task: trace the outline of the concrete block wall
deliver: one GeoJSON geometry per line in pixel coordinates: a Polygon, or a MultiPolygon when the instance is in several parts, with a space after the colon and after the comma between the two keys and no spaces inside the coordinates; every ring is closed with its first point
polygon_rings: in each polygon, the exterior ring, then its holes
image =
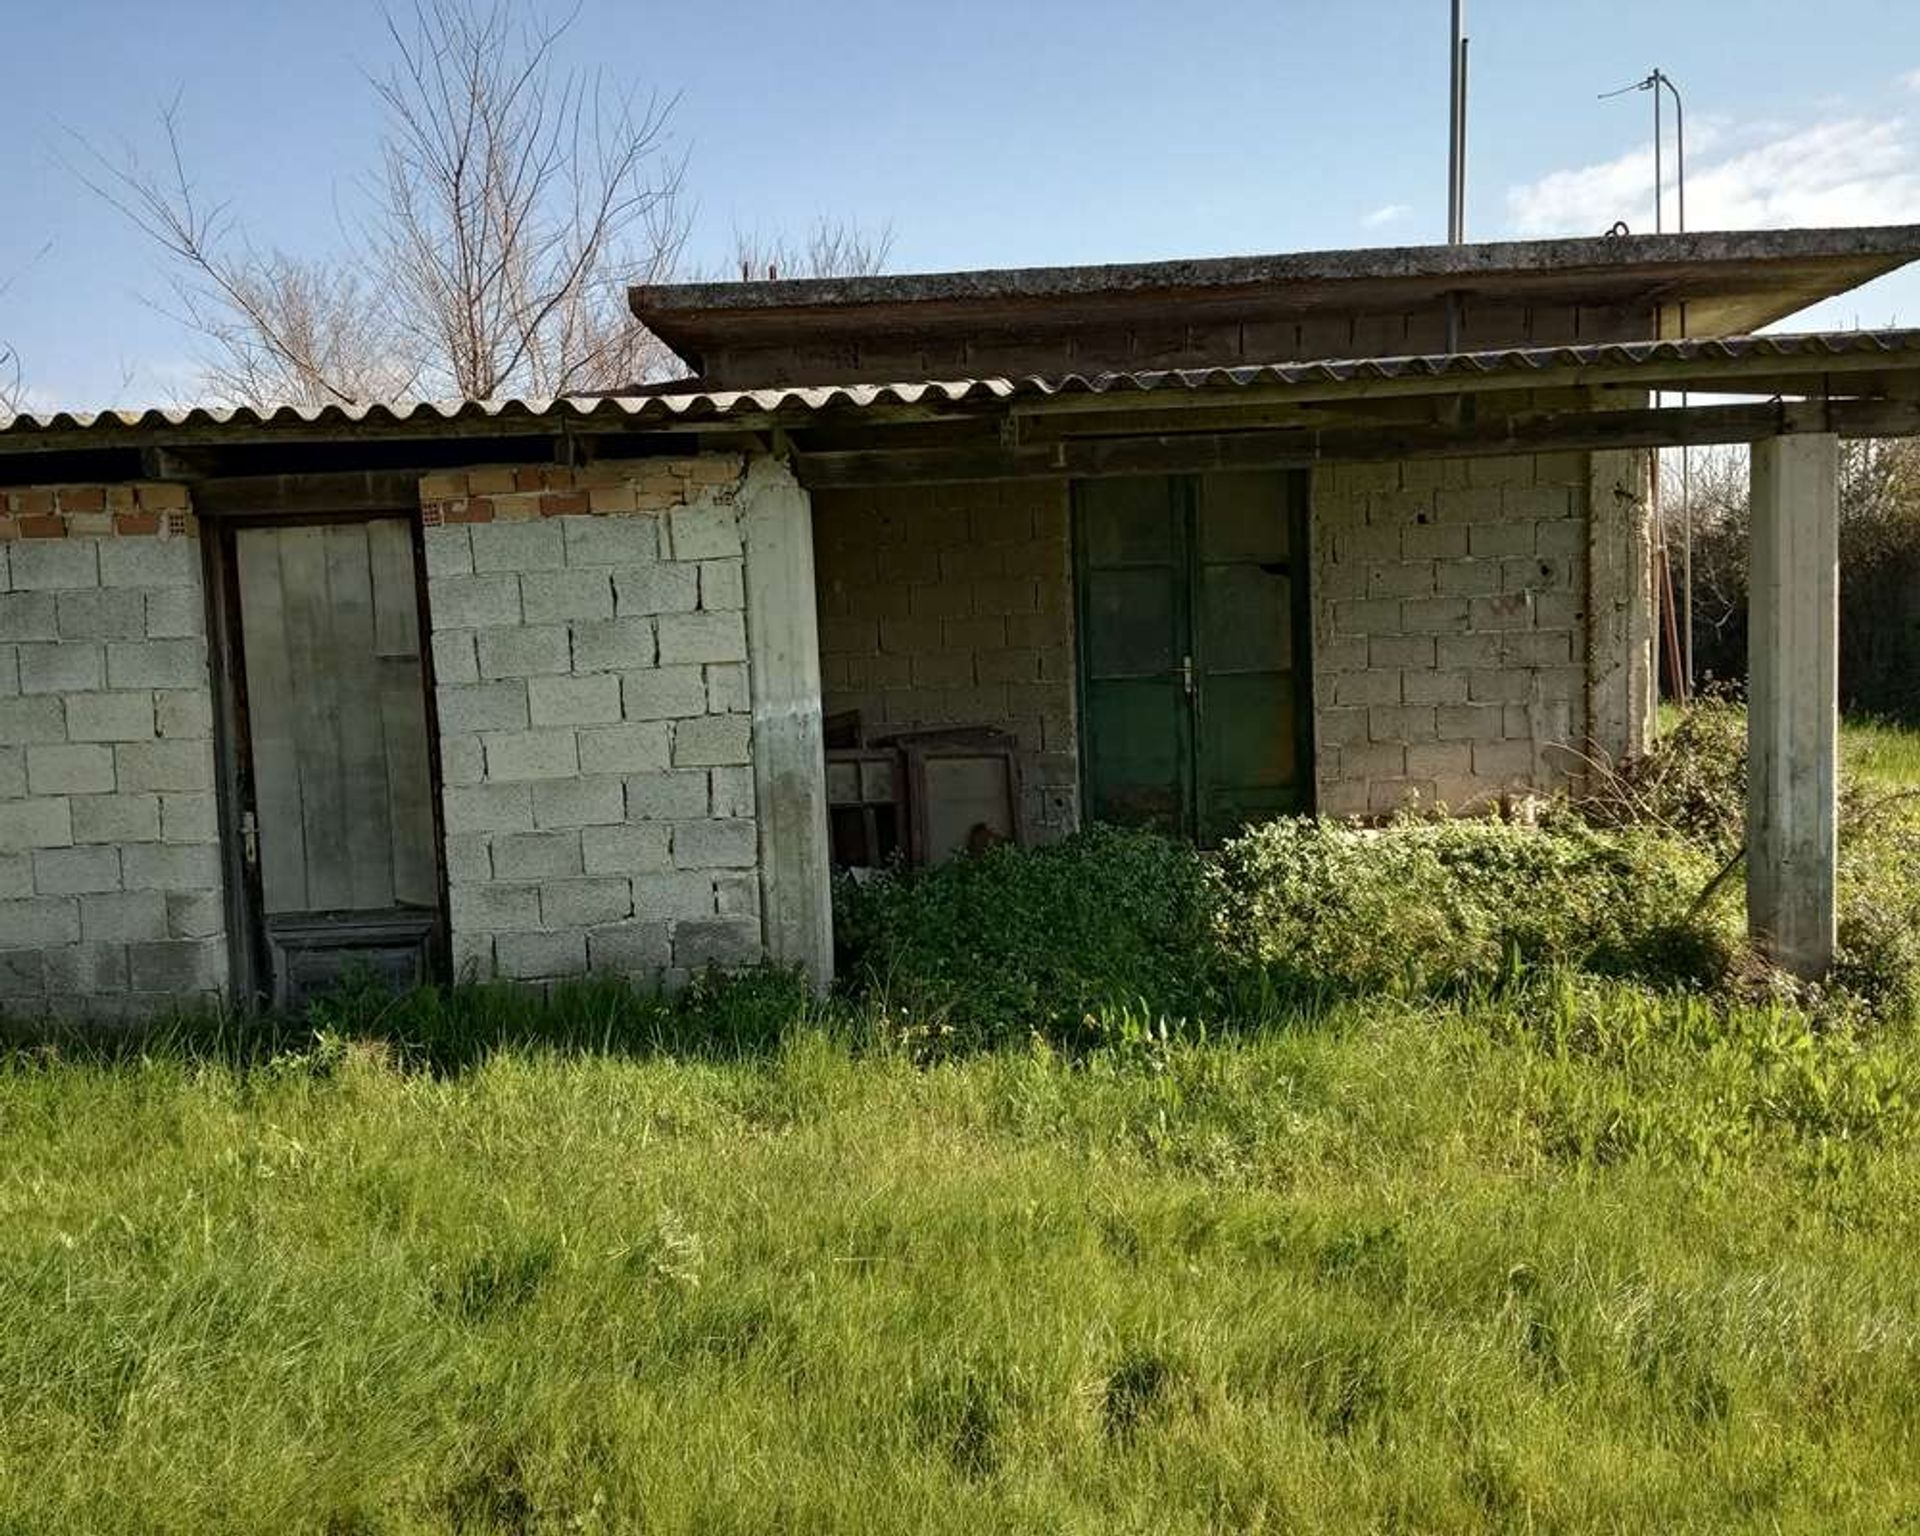
{"type": "Polygon", "coordinates": [[[196,526],[184,489],[162,483],[41,487],[0,492],[0,1007],[13,1014],[113,1017],[217,1001],[228,980],[201,556],[196,526]]]}
{"type": "Polygon", "coordinates": [[[940,725],[991,724],[1018,737],[1027,831],[1039,841],[1061,836],[1079,824],[1069,500],[1065,482],[1037,481],[921,486],[817,492],[814,497],[814,532],[819,594],[823,706],[827,714],[858,708],[869,734],[940,725]]]}
{"type": "Polygon", "coordinates": [[[1517,789],[1555,787],[1577,771],[1586,734],[1588,498],[1589,455],[1573,453],[1330,467],[1314,472],[1312,496],[1315,724],[1319,810],[1328,815],[1379,815],[1415,803],[1473,810],[1517,789]]]}
{"type": "Polygon", "coordinates": [[[421,485],[455,970],[534,982],[604,971],[673,983],[708,965],[745,966],[763,954],[738,499],[745,467],[737,455],[566,468],[486,468],[429,476],[421,485]]]}

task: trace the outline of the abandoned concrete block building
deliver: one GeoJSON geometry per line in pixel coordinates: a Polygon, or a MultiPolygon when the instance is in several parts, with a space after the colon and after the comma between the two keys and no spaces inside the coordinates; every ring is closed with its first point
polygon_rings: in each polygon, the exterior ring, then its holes
{"type": "Polygon", "coordinates": [[[1834,441],[1920,431],[1920,336],[1902,331],[1758,335],[1763,326],[1920,256],[1920,228],[1610,238],[1335,252],[1166,264],[658,288],[633,294],[634,314],[684,360],[691,376],[614,395],[546,401],[19,416],[0,420],[0,1008],[113,1016],[198,1000],[293,1004],[360,965],[399,981],[469,974],[545,984],[599,972],[659,982],[766,958],[831,973],[830,869],[843,839],[906,811],[882,845],[937,858],[981,834],[1045,841],[1096,819],[1147,824],[1207,842],[1273,814],[1383,815],[1411,803],[1468,811],[1515,791],[1577,785],[1586,764],[1643,746],[1654,709],[1652,450],[1679,443],[1754,443],[1752,924],[1785,963],[1817,971],[1831,942],[1834,441]],[[1653,390],[1711,392],[1713,402],[1654,409],[1653,390]]]}

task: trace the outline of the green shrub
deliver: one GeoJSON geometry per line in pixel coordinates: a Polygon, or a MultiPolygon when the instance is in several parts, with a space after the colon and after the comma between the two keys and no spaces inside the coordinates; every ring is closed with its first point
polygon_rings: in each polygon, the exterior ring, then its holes
{"type": "Polygon", "coordinates": [[[1202,856],[1191,847],[1149,833],[1095,826],[1056,845],[1035,849],[1001,846],[933,868],[841,883],[836,914],[844,974],[853,988],[883,995],[923,1023],[938,1023],[961,1045],[1037,1030],[1064,1040],[1080,1036],[1086,1016],[1138,1001],[1154,1014],[1198,1016],[1208,1012],[1221,986],[1213,914],[1214,894],[1202,856]]]}
{"type": "Polygon", "coordinates": [[[1858,805],[1842,825],[1837,898],[1838,942],[1831,983],[1859,997],[1876,1016],[1889,1021],[1920,1022],[1920,814],[1909,800],[1858,805]]]}
{"type": "Polygon", "coordinates": [[[1729,696],[1709,693],[1675,714],[1646,754],[1614,764],[1597,765],[1593,783],[1576,808],[1580,818],[1600,828],[1650,828],[1679,834],[1727,858],[1739,848],[1744,834],[1747,770],[1747,720],[1744,706],[1729,696]]]}
{"type": "Polygon", "coordinates": [[[1691,909],[1714,868],[1709,856],[1678,839],[1640,831],[1605,832],[1573,823],[1547,830],[1492,820],[1401,820],[1378,830],[1312,820],[1280,821],[1253,829],[1223,848],[1219,863],[1226,942],[1272,974],[1347,988],[1417,994],[1495,981],[1519,967],[1552,964],[1664,982],[1714,980],[1731,955],[1721,927],[1691,909]]]}

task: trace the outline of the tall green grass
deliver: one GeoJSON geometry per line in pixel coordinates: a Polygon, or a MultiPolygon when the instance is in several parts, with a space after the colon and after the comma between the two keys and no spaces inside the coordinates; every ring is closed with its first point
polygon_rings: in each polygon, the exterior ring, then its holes
{"type": "Polygon", "coordinates": [[[759,1050],[690,1056],[669,1038],[604,1050],[528,1046],[409,1066],[399,1052],[336,1035],[244,1067],[162,1050],[128,1061],[16,1054],[0,1076],[0,1532],[1887,1530],[1919,1512],[1920,1161],[1915,1143],[1920,1047],[1909,1032],[1812,1028],[1803,1016],[1545,976],[1516,991],[1446,1004],[1345,1003],[1221,1044],[1146,1015],[1106,1018],[1101,1046],[1068,1059],[1039,1044],[916,1065],[904,1052],[804,1021],[759,1050]]]}

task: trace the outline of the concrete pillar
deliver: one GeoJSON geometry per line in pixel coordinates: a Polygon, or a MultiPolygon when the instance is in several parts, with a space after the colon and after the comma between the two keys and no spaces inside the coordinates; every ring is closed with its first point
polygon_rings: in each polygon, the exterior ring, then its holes
{"type": "Polygon", "coordinates": [[[1806,978],[1822,977],[1831,964],[1835,942],[1838,633],[1837,440],[1832,434],[1799,434],[1765,439],[1752,448],[1749,646],[1749,756],[1747,875],[1749,933],[1761,951],[1786,970],[1806,978]]]}
{"type": "Polygon", "coordinates": [[[1650,486],[1650,454],[1644,450],[1610,450],[1591,453],[1588,497],[1587,688],[1588,753],[1599,762],[1614,762],[1646,752],[1650,744],[1655,708],[1653,573],[1650,486]]]}
{"type": "Polygon", "coordinates": [[[762,455],[751,460],[741,494],[740,526],[744,542],[744,574],[752,718],[752,751],[758,825],[762,917],[768,955],[777,963],[801,966],[822,990],[831,981],[833,961],[831,895],[819,646],[810,498],[784,464],[762,455]]]}

